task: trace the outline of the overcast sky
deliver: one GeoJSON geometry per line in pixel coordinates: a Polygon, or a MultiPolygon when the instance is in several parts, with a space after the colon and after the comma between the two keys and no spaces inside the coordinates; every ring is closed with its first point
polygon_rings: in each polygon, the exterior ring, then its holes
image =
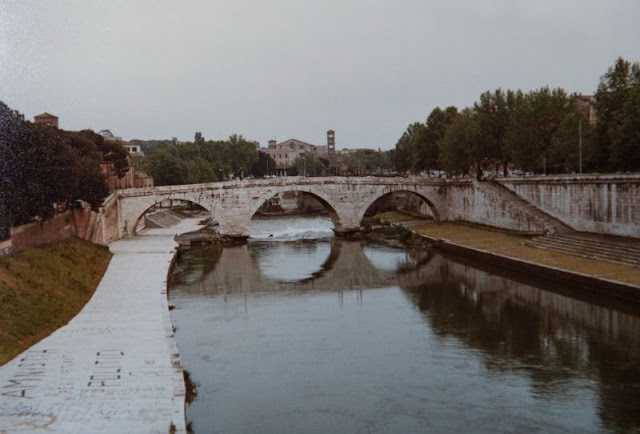
{"type": "Polygon", "coordinates": [[[30,118],[44,111],[59,115],[61,129],[107,129],[124,138],[193,140],[195,131],[201,131],[206,139],[223,139],[236,132],[265,146],[268,139],[284,140],[292,137],[315,144],[326,144],[326,129],[335,129],[337,148],[369,147],[391,149],[410,122],[424,121],[434,107],[454,105],[460,108],[472,105],[483,91],[504,88],[531,90],[547,85],[585,94],[594,93],[600,78],[620,55],[631,61],[640,61],[640,0],[435,1],[423,0],[369,1],[357,0],[94,1],[90,0],[62,1],[0,0],[0,100],[30,118]]]}

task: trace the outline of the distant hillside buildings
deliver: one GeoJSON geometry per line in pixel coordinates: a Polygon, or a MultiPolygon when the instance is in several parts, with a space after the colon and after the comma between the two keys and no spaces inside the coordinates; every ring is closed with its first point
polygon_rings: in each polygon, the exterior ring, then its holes
{"type": "Polygon", "coordinates": [[[267,153],[276,163],[275,171],[283,171],[293,166],[296,159],[306,153],[308,153],[318,158],[328,159],[328,150],[327,146],[317,145],[310,144],[297,139],[292,138],[279,143],[274,140],[269,140],[267,149],[260,149],[267,153]]]}
{"type": "Polygon", "coordinates": [[[122,141],[122,137],[114,136],[110,130],[108,129],[99,130],[97,134],[101,135],[105,140],[114,141],[122,141]]]}
{"type": "Polygon", "coordinates": [[[110,192],[120,189],[154,187],[153,177],[141,170],[142,165],[144,161],[144,154],[139,145],[126,142],[120,137],[113,135],[110,130],[105,129],[98,132],[105,140],[112,141],[120,141],[123,147],[127,150],[129,161],[129,169],[123,176],[119,177],[113,164],[106,162],[101,163],[101,168],[105,177],[110,192]]]}
{"type": "MultiPolygon", "coordinates": [[[[154,186],[153,178],[141,170],[144,155],[139,146],[123,142],[121,137],[114,136],[109,129],[99,130],[98,134],[108,141],[121,141],[123,146],[128,151],[129,164],[129,168],[123,176],[119,175],[113,163],[105,161],[99,164],[110,192],[120,189],[150,187],[154,186]]],[[[38,115],[34,116],[34,123],[58,128],[58,116],[45,112],[38,115]]]]}
{"type": "Polygon", "coordinates": [[[334,129],[327,130],[327,141],[326,145],[315,145],[293,138],[277,143],[276,140],[269,140],[267,148],[259,148],[260,151],[265,152],[276,162],[275,173],[283,173],[288,169],[292,168],[296,159],[306,153],[308,153],[318,158],[326,159],[329,163],[329,173],[337,175],[343,175],[348,173],[345,157],[349,154],[362,151],[367,152],[377,152],[373,149],[369,148],[348,149],[336,150],[336,138],[334,129]]]}
{"type": "Polygon", "coordinates": [[[36,124],[52,126],[53,127],[58,128],[58,117],[49,113],[45,112],[38,115],[34,116],[34,123],[36,124]]]}

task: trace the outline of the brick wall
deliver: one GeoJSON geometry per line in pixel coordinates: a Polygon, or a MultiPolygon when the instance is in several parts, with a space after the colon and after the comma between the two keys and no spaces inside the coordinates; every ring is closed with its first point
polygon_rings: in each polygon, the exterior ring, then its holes
{"type": "Polygon", "coordinates": [[[92,212],[89,206],[84,208],[69,210],[58,214],[47,220],[28,224],[11,228],[10,239],[3,242],[0,248],[0,256],[17,252],[27,248],[50,242],[65,239],[75,235],[85,239],[88,235],[92,212]]]}

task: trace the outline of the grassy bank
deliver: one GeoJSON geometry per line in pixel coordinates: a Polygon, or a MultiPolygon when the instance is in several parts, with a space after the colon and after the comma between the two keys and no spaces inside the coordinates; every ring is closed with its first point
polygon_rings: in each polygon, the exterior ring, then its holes
{"type": "Polygon", "coordinates": [[[492,253],[586,275],[596,278],[607,279],[640,286],[640,269],[627,265],[610,262],[604,260],[590,259],[554,251],[541,249],[525,245],[526,236],[518,235],[510,231],[504,231],[493,228],[485,228],[463,223],[443,222],[445,223],[434,223],[413,227],[412,230],[420,234],[431,238],[445,240],[463,246],[486,251],[492,253]]]}
{"type": "Polygon", "coordinates": [[[71,238],[23,251],[11,256],[0,258],[0,366],[4,363],[65,324],[77,314],[90,298],[101,279],[112,256],[106,247],[96,245],[78,238],[71,238]]]}

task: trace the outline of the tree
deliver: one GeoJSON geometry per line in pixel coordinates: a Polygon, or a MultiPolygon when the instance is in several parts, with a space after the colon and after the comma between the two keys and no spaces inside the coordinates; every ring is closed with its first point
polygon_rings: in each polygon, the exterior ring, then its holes
{"type": "Polygon", "coordinates": [[[452,105],[443,110],[437,107],[431,112],[427,119],[425,124],[418,122],[410,124],[397,143],[393,155],[393,162],[397,170],[401,172],[408,172],[418,173],[427,169],[434,169],[438,168],[439,162],[439,148],[438,143],[444,137],[447,127],[455,117],[457,113],[457,108],[452,105]]]}
{"type": "Polygon", "coordinates": [[[200,131],[196,131],[194,137],[194,143],[201,144],[202,144],[206,141],[205,140],[201,132],[200,131]]]}
{"type": "Polygon", "coordinates": [[[164,145],[158,145],[148,157],[145,162],[145,171],[153,177],[156,185],[175,185],[186,184],[188,179],[188,168],[184,161],[175,154],[175,148],[164,145]]]}
{"type": "Polygon", "coordinates": [[[515,111],[507,133],[507,140],[514,162],[524,169],[538,172],[549,173],[552,165],[550,158],[552,148],[557,140],[561,125],[565,122],[565,117],[576,108],[563,89],[557,88],[552,90],[548,87],[544,87],[527,93],[515,111]]]}
{"type": "Polygon", "coordinates": [[[248,141],[241,135],[233,134],[235,135],[230,136],[228,141],[229,149],[230,167],[234,175],[242,177],[247,173],[248,173],[256,158],[257,154],[256,145],[248,141]]]}
{"type": "Polygon", "coordinates": [[[455,117],[446,130],[445,136],[440,142],[440,159],[442,167],[451,175],[468,175],[475,162],[478,167],[478,177],[481,169],[479,164],[480,158],[478,151],[480,140],[480,132],[475,112],[469,108],[463,110],[455,117]]]}
{"type": "Polygon", "coordinates": [[[419,163],[420,170],[431,169],[439,169],[439,143],[444,137],[448,127],[458,114],[458,109],[454,106],[449,106],[443,110],[438,107],[434,108],[426,120],[426,130],[418,153],[419,163]]]}
{"type": "Polygon", "coordinates": [[[33,124],[24,120],[23,116],[0,102],[0,185],[0,236],[6,237],[10,226],[23,224],[36,219],[45,219],[53,215],[57,206],[78,199],[88,201],[95,209],[108,193],[100,167],[103,155],[99,146],[103,143],[96,139],[96,134],[90,131],[74,132],[66,132],[53,127],[33,124]]]}
{"type": "Polygon", "coordinates": [[[634,89],[640,84],[640,64],[631,62],[619,57],[613,66],[602,76],[595,96],[596,100],[595,107],[597,118],[594,134],[594,139],[596,147],[596,156],[599,168],[612,170],[623,169],[628,170],[634,168],[634,146],[631,141],[633,137],[633,125],[636,121],[626,121],[629,116],[634,117],[634,89]]]}
{"type": "Polygon", "coordinates": [[[187,175],[185,181],[190,184],[205,183],[215,181],[217,178],[211,165],[202,157],[199,156],[195,158],[184,162],[187,170],[187,175]]]}
{"type": "Polygon", "coordinates": [[[508,165],[511,159],[511,154],[507,140],[507,132],[510,127],[512,121],[512,117],[516,109],[522,93],[518,91],[507,90],[506,94],[502,89],[498,89],[493,93],[487,91],[481,94],[479,101],[474,104],[474,109],[476,113],[479,129],[479,147],[485,159],[492,163],[496,164],[496,171],[498,164],[502,166],[504,176],[508,175],[508,165]]]}
{"type": "Polygon", "coordinates": [[[408,126],[406,130],[396,144],[394,156],[394,164],[397,170],[401,172],[419,172],[422,168],[419,160],[420,148],[424,145],[426,134],[426,126],[419,122],[414,122],[408,126]]]}
{"type": "Polygon", "coordinates": [[[294,160],[293,165],[296,169],[298,174],[302,176],[322,176],[327,172],[327,167],[320,158],[309,152],[305,152],[294,160]]]}
{"type": "Polygon", "coordinates": [[[252,166],[250,173],[254,176],[258,178],[262,178],[269,175],[275,170],[276,161],[267,153],[260,151],[257,152],[257,157],[252,166]]]}
{"type": "Polygon", "coordinates": [[[624,119],[620,128],[614,136],[613,141],[614,146],[612,152],[611,161],[619,168],[626,171],[640,171],[640,79],[631,88],[623,109],[624,115],[624,119]]]}

